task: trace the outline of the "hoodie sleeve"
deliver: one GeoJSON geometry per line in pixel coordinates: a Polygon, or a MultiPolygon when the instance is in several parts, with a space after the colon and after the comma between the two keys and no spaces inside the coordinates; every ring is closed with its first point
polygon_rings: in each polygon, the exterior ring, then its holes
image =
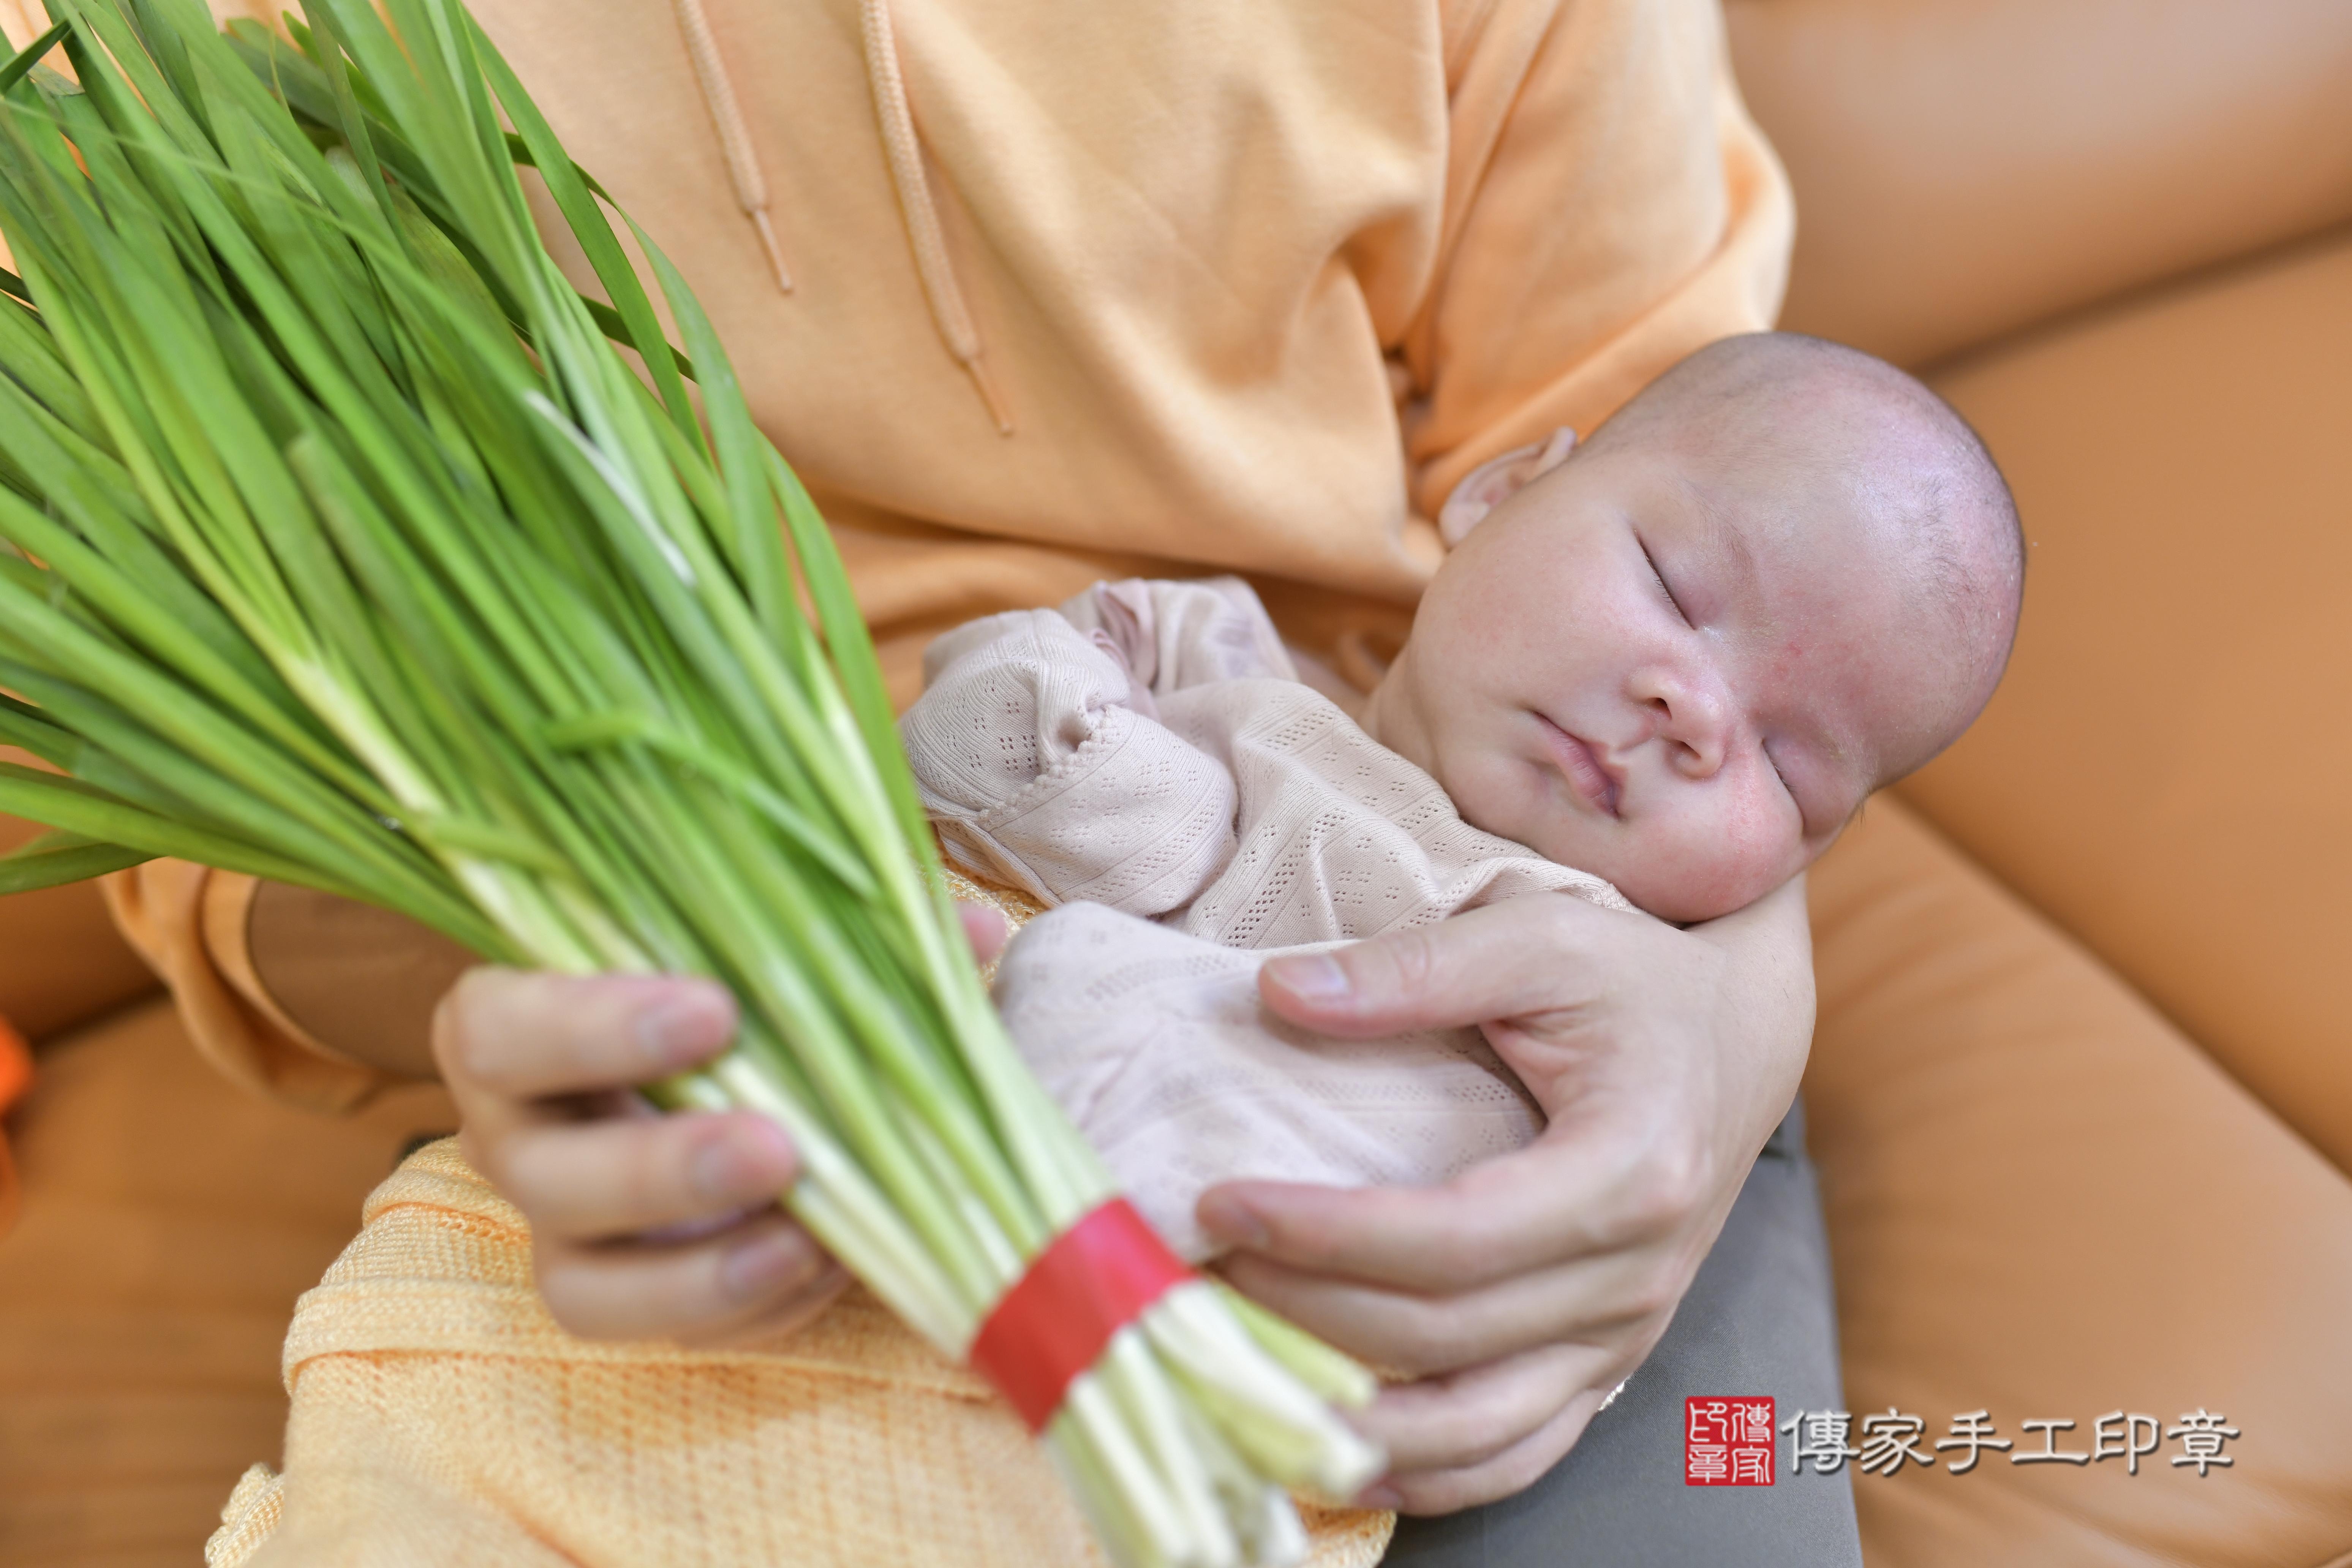
{"type": "Polygon", "coordinates": [[[223,1074],[244,1089],[313,1110],[340,1113],[356,1110],[402,1076],[328,1048],[288,1015],[254,967],[249,925],[259,882],[255,878],[161,858],[110,876],[102,884],[117,927],[169,986],[194,1046],[223,1074]]]}
{"type": "Polygon", "coordinates": [[[1780,307],[1794,215],[1785,174],[1739,100],[1715,0],[1494,0],[1444,6],[1451,134],[1437,273],[1402,344],[1408,376],[1405,428],[1417,511],[1434,518],[1454,485],[1476,464],[1565,426],[1587,432],[1681,357],[1722,336],[1769,328],[1780,307]]]}

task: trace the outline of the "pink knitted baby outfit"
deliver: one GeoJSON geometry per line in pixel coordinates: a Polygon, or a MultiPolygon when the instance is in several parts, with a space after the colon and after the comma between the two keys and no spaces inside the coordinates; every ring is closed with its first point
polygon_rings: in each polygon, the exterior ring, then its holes
{"type": "Polygon", "coordinates": [[[1542,1120],[1518,1082],[1474,1029],[1432,1031],[1368,1042],[1335,1041],[1290,1028],[1259,1007],[1255,976],[1267,956],[1370,937],[1524,894],[1567,893],[1614,910],[1632,908],[1610,884],[1466,825],[1430,775],[1377,742],[1328,699],[1300,682],[1270,620],[1244,583],[1222,579],[1100,583],[1055,611],[1010,612],[961,626],[926,651],[926,692],[899,723],[920,791],[950,858],[976,876],[1026,889],[1049,909],[1020,931],[997,973],[996,997],[1022,1053],[1107,1160],[1136,1205],[1190,1260],[1211,1255],[1192,1211],[1206,1186],[1242,1176],[1345,1185],[1433,1184],[1532,1139],[1542,1120]]]}

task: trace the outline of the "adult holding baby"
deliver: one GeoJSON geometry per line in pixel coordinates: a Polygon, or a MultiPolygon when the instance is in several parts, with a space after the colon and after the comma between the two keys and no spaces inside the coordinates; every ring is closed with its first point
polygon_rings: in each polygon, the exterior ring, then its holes
{"type": "MultiPolygon", "coordinates": [[[[491,0],[476,7],[577,155],[681,263],[734,351],[752,404],[825,505],[903,700],[927,638],[977,614],[1056,602],[1098,577],[1239,572],[1256,581],[1291,639],[1349,672],[1375,664],[1444,552],[1433,519],[1467,479],[1508,488],[1559,426],[1588,430],[1694,348],[1770,323],[1790,239],[1787,188],[1727,78],[1717,16],[1699,0],[1283,3],[1159,9],[940,4],[614,5],[588,26],[554,0],[491,0]]],[[[1571,1537],[1593,1561],[1695,1561],[1736,1541],[1741,1562],[1858,1562],[1843,1488],[1775,1489],[1770,1510],[1703,1510],[1675,1472],[1682,1394],[1777,1390],[1821,1408],[1838,1404],[1820,1225],[1789,1110],[1812,1014],[1803,894],[1796,883],[1691,931],[1559,899],[1528,899],[1265,973],[1268,1005],[1307,1028],[1360,1036],[1502,1020],[1573,1065],[1538,1088],[1550,1129],[1536,1145],[1436,1190],[1229,1187],[1202,1204],[1235,1282],[1347,1348],[1409,1375],[1368,1418],[1396,1463],[1372,1500],[1438,1515],[1537,1489],[1466,1517],[1500,1554],[1571,1537]],[[1677,1337],[1570,1465],[1553,1468],[1674,1321],[1677,1337]]],[[[794,1173],[782,1135],[751,1116],[637,1119],[618,1091],[722,1048],[732,1023],[725,997],[691,982],[474,973],[439,1007],[436,1058],[465,1113],[467,1153],[532,1220],[541,1289],[564,1325],[587,1336],[705,1340],[769,1331],[821,1304],[837,1278],[803,1235],[761,1203],[794,1173]]],[[[424,942],[299,893],[160,867],[138,876],[135,912],[184,994],[234,994],[236,1005],[190,1009],[207,1048],[255,1073],[346,1099],[381,1072],[424,1071],[421,1021],[445,980],[424,942]],[[376,983],[351,983],[360,948],[376,983]]],[[[1461,1528],[1402,1536],[1397,1560],[1478,1561],[1461,1528]]]]}

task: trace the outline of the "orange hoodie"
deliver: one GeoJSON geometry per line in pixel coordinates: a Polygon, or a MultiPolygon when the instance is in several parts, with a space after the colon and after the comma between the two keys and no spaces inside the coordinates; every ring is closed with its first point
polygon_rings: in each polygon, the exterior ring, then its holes
{"type": "MultiPolygon", "coordinates": [[[[1253,579],[1293,640],[1322,653],[1398,638],[1443,548],[1429,520],[1471,467],[1563,424],[1589,430],[1664,367],[1713,338],[1770,324],[1792,230],[1786,181],[1736,95],[1711,0],[1189,0],[1177,4],[1066,5],[1021,0],[473,0],[575,156],[679,263],[728,342],[756,413],[828,510],[901,702],[914,695],[921,644],[968,617],[1060,601],[1098,577],[1238,572],[1253,579]]],[[[283,1070],[306,1044],[262,980],[305,954],[244,951],[248,881],[157,866],[115,889],[132,932],[182,992],[201,1044],[244,1078],[341,1102],[370,1080],[363,1068],[283,1070]]]]}

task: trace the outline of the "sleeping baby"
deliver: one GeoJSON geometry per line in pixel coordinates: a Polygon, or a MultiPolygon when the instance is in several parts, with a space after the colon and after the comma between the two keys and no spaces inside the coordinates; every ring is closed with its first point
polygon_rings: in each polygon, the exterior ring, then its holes
{"type": "Polygon", "coordinates": [[[1966,423],[1917,381],[1855,350],[1781,333],[1718,342],[1663,376],[1581,445],[1569,431],[1488,463],[1459,485],[1439,521],[1452,552],[1422,599],[1410,637],[1354,717],[1307,683],[1250,590],[1237,580],[1102,583],[1054,611],[1012,612],[964,626],[927,650],[927,691],[900,724],[919,786],[951,861],[1048,905],[1006,952],[995,993],[1021,1051],[1106,1158],[1137,1205],[1190,1260],[1211,1254],[1192,1209],[1206,1186],[1244,1177],[1349,1184],[1434,1183],[1534,1137],[1541,1119],[1517,1080],[1470,1029],[1357,1043],[1305,1035],[1260,1010],[1255,975],[1266,957],[1412,927],[1506,898],[1563,895],[1684,923],[1735,911],[1804,869],[1876,789],[1924,764],[1968,727],[1998,682],[2017,624],[2024,555],[2006,484],[1966,423]]]}

